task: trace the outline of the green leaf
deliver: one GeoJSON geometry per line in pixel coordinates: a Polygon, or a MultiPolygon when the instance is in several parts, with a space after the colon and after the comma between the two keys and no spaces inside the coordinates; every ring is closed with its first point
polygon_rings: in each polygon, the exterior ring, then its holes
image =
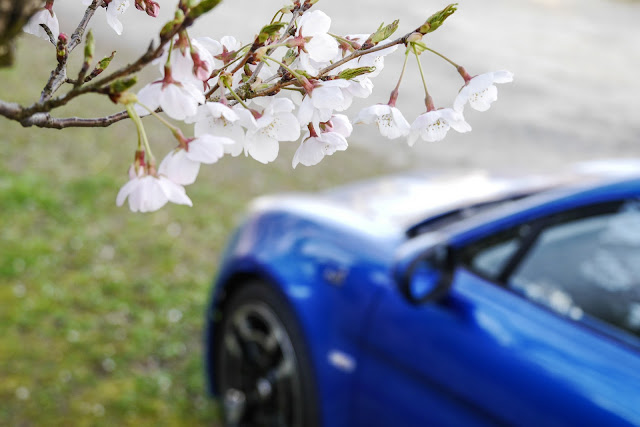
{"type": "Polygon", "coordinates": [[[399,20],[395,20],[393,23],[386,26],[382,23],[376,32],[372,34],[369,38],[374,45],[376,45],[380,42],[390,37],[397,29],[399,24],[399,20]]]}
{"type": "Polygon", "coordinates": [[[376,67],[360,67],[356,68],[344,70],[338,74],[338,78],[341,78],[346,80],[350,80],[356,77],[361,75],[370,73],[375,71],[376,67]]]}
{"type": "Polygon", "coordinates": [[[454,13],[457,9],[457,3],[454,3],[447,6],[443,9],[441,11],[437,12],[427,19],[427,21],[417,30],[422,34],[426,34],[434,31],[440,27],[448,17],[454,13]]]}
{"type": "Polygon", "coordinates": [[[99,61],[98,65],[96,67],[97,70],[103,71],[109,66],[117,51],[113,51],[110,56],[105,57],[99,61]]]}
{"type": "Polygon", "coordinates": [[[218,5],[222,0],[202,0],[199,4],[191,9],[188,14],[190,18],[195,19],[204,14],[208,12],[218,5]]]}
{"type": "Polygon", "coordinates": [[[123,92],[134,86],[137,82],[137,78],[138,77],[134,76],[130,78],[121,79],[117,80],[110,85],[109,90],[110,94],[118,94],[123,92]]]}
{"type": "Polygon", "coordinates": [[[85,42],[84,57],[84,61],[89,64],[92,60],[94,55],[95,45],[94,37],[91,29],[90,29],[87,34],[85,42]]]}
{"type": "Polygon", "coordinates": [[[282,28],[286,26],[286,23],[281,22],[277,22],[272,24],[267,25],[262,28],[258,36],[258,40],[261,44],[266,42],[270,38],[274,35],[278,34],[282,28]]]}

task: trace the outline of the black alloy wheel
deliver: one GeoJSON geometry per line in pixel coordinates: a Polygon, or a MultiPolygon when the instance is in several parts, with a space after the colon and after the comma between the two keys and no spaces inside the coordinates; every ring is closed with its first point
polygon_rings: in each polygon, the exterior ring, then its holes
{"type": "Polygon", "coordinates": [[[232,294],[224,309],[220,327],[218,331],[215,351],[217,388],[222,399],[225,425],[231,427],[309,427],[318,426],[317,400],[310,366],[310,360],[295,316],[286,300],[276,291],[267,285],[259,282],[250,282],[232,294]]]}

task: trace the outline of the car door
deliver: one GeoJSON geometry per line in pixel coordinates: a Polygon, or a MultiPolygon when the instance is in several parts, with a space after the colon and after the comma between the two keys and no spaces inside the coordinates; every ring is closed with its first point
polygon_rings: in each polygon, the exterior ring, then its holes
{"type": "Polygon", "coordinates": [[[573,211],[565,211],[493,233],[457,249],[459,255],[451,289],[447,297],[436,303],[412,306],[393,288],[387,289],[375,309],[364,345],[366,356],[359,365],[359,393],[355,400],[355,424],[376,426],[471,425],[517,425],[546,426],[589,425],[599,426],[640,425],[640,206],[633,199],[590,205],[573,211]]]}

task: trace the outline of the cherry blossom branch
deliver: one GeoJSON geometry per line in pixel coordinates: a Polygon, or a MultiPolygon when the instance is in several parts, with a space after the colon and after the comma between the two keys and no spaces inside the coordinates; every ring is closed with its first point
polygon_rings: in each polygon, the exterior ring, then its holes
{"type": "Polygon", "coordinates": [[[82,19],[74,32],[71,37],[68,46],[68,50],[70,54],[75,48],[82,40],[82,37],[90,20],[93,16],[98,7],[101,7],[103,3],[103,0],[94,0],[91,5],[88,6],[82,19]]]}
{"type": "MultiPolygon", "coordinates": [[[[332,70],[352,60],[365,55],[379,51],[401,44],[406,45],[410,36],[416,32],[412,31],[397,39],[387,43],[364,50],[359,50],[354,52],[341,60],[334,63],[320,70],[316,78],[321,78],[327,75],[332,70]]],[[[254,97],[259,97],[272,95],[278,92],[285,87],[296,83],[296,79],[282,78],[280,81],[273,85],[261,90],[255,91],[253,94],[254,97]]],[[[273,76],[271,79],[277,78],[277,76],[273,76]]],[[[269,79],[264,82],[269,83],[269,79]]]]}
{"type": "MultiPolygon", "coordinates": [[[[67,127],[88,127],[94,126],[106,127],[129,116],[124,112],[101,118],[80,119],[75,117],[60,119],[51,118],[48,112],[69,102],[76,97],[89,93],[104,93],[110,84],[120,78],[132,75],[139,71],[155,59],[161,56],[167,43],[178,33],[193,24],[194,18],[188,14],[183,21],[161,35],[160,42],[157,47],[151,42],[146,52],[134,62],[125,66],[98,80],[89,85],[76,86],[65,94],[56,98],[51,98],[63,83],[68,81],[66,74],[67,59],[61,61],[53,72],[43,91],[40,100],[28,107],[23,107],[17,104],[9,103],[0,100],[0,115],[18,121],[25,127],[34,126],[61,129],[67,127]]],[[[103,0],[96,0],[88,7],[82,20],[72,35],[72,40],[79,40],[73,44],[69,43],[67,49],[75,48],[80,41],[88,23],[98,6],[102,4],[103,0]]]]}
{"type": "MultiPolygon", "coordinates": [[[[295,24],[295,20],[297,19],[301,12],[301,8],[297,8],[291,13],[294,13],[289,23],[282,36],[277,40],[275,44],[279,44],[285,41],[289,37],[291,30],[295,24]]],[[[248,87],[255,82],[264,64],[263,62],[260,62],[253,73],[251,77],[247,82],[248,87]]],[[[265,55],[270,56],[276,48],[268,49],[265,55]]]]}
{"type": "Polygon", "coordinates": [[[83,17],[72,35],[67,47],[67,55],[58,65],[51,75],[41,94],[40,101],[41,103],[50,99],[57,90],[66,82],[67,78],[66,70],[68,59],[68,54],[72,52],[75,47],[80,43],[86,27],[93,16],[98,6],[102,5],[103,0],[94,0],[87,8],[83,17]]]}
{"type": "Polygon", "coordinates": [[[77,117],[59,118],[51,117],[49,113],[42,112],[24,116],[22,107],[18,104],[14,103],[10,103],[0,100],[0,115],[19,122],[22,126],[27,127],[35,126],[45,128],[61,129],[71,127],[107,127],[128,117],[127,112],[123,111],[108,116],[96,118],[81,118],[77,117]]]}
{"type": "Polygon", "coordinates": [[[321,70],[318,74],[319,78],[325,75],[332,70],[352,60],[365,55],[386,49],[393,46],[397,45],[402,44],[406,45],[410,36],[416,32],[413,31],[395,40],[382,45],[378,45],[374,47],[364,50],[357,50],[341,60],[336,62],[325,68],[321,70]]]}

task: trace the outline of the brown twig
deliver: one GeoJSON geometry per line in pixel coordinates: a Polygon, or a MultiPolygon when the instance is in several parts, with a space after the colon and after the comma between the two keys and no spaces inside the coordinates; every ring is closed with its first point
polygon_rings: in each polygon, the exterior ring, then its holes
{"type": "MultiPolygon", "coordinates": [[[[59,63],[55,70],[51,73],[50,77],[42,91],[39,102],[42,103],[50,100],[54,93],[66,82],[67,78],[66,67],[67,69],[68,55],[65,60],[59,63]]],[[[89,21],[93,16],[98,6],[102,4],[103,0],[94,0],[91,5],[88,6],[83,17],[74,32],[67,47],[69,53],[79,44],[89,21]]]]}

